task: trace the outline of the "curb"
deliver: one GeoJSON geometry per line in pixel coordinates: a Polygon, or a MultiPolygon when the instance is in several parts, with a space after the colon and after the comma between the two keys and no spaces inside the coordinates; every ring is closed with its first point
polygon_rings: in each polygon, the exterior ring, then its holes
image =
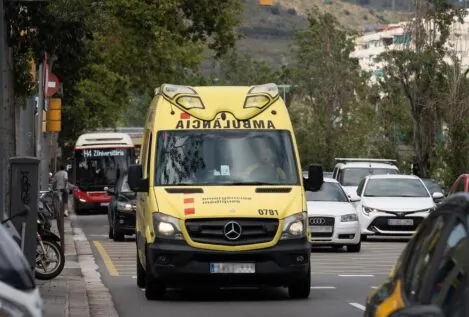
{"type": "Polygon", "coordinates": [[[93,254],[91,248],[90,244],[81,228],[75,223],[77,216],[72,212],[71,212],[68,220],[70,221],[73,232],[73,238],[74,244],[78,258],[78,262],[84,279],[87,296],[87,300],[89,308],[89,317],[118,317],[113,300],[108,288],[103,283],[93,254]]]}

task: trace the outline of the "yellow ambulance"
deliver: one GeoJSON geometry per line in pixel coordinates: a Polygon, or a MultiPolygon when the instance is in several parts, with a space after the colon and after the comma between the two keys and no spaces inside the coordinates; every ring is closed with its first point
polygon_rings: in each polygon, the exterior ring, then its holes
{"type": "Polygon", "coordinates": [[[206,286],[224,287],[237,286],[271,286],[288,287],[290,298],[308,298],[310,291],[310,250],[308,221],[304,189],[318,191],[323,183],[322,166],[310,165],[308,179],[303,179],[293,127],[286,107],[274,83],[248,87],[230,86],[192,87],[164,84],[156,90],[146,118],[140,163],[129,168],[128,183],[137,194],[136,227],[137,259],[137,285],[145,290],[148,300],[163,298],[167,288],[178,288],[206,286]]]}

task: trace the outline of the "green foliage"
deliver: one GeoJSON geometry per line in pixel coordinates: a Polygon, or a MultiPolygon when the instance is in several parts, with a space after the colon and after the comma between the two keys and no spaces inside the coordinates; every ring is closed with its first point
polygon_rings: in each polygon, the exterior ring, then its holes
{"type": "Polygon", "coordinates": [[[31,54],[39,65],[46,51],[57,58],[52,70],[64,83],[61,142],[71,141],[84,130],[104,126],[115,126],[124,113],[132,112],[133,107],[143,108],[136,99],[147,100],[155,88],[165,82],[182,82],[189,71],[197,69],[203,58],[205,46],[214,51],[216,56],[221,56],[240,38],[233,28],[240,22],[241,3],[234,0],[221,1],[207,0],[196,1],[184,0],[152,1],[124,0],[97,1],[92,0],[57,0],[49,2],[15,3],[9,2],[6,6],[7,18],[11,27],[10,45],[14,48],[16,89],[16,96],[30,96],[33,92],[26,62],[31,54]],[[31,30],[25,36],[19,36],[23,30],[31,30]]]}
{"type": "Polygon", "coordinates": [[[247,54],[240,53],[236,50],[231,50],[220,60],[214,71],[218,84],[227,85],[252,85],[273,82],[278,83],[278,79],[280,78],[281,74],[270,65],[263,61],[255,60],[247,54]]]}
{"type": "Polygon", "coordinates": [[[386,63],[384,70],[385,75],[381,83],[383,90],[388,91],[399,91],[405,95],[413,124],[413,144],[420,170],[420,174],[424,177],[428,177],[430,170],[430,164],[434,156],[437,137],[438,126],[441,126],[443,109],[446,101],[442,96],[445,79],[442,73],[446,63],[444,59],[448,52],[447,44],[451,26],[455,18],[461,18],[463,13],[462,9],[455,9],[445,0],[432,0],[428,2],[430,8],[425,15],[415,20],[412,30],[412,41],[415,48],[390,51],[383,53],[380,59],[386,63]],[[427,28],[423,18],[434,21],[434,29],[427,28]]]}
{"type": "Polygon", "coordinates": [[[356,60],[349,58],[354,49],[353,34],[340,26],[335,18],[329,13],[319,13],[311,12],[308,17],[309,25],[306,29],[298,31],[294,48],[295,64],[292,70],[296,85],[296,101],[290,106],[302,159],[302,164],[308,164],[312,162],[321,162],[327,169],[332,167],[334,157],[340,155],[353,156],[367,153],[366,147],[369,137],[369,129],[374,109],[369,99],[369,88],[366,83],[368,76],[362,73],[356,60]]]}

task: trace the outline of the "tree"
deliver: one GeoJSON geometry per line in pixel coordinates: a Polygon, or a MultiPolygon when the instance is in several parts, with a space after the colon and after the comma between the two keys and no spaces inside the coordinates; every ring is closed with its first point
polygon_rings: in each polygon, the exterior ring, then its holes
{"type": "Polygon", "coordinates": [[[257,85],[270,82],[279,83],[281,76],[281,70],[276,69],[264,61],[252,58],[249,54],[241,53],[235,48],[228,51],[221,59],[217,61],[211,76],[217,78],[217,84],[230,85],[257,85]]]}
{"type": "Polygon", "coordinates": [[[375,108],[371,105],[368,93],[370,89],[366,82],[370,74],[365,74],[360,70],[357,60],[349,57],[354,49],[353,34],[340,26],[338,22],[331,14],[311,12],[308,16],[309,27],[297,32],[294,49],[295,63],[292,70],[296,85],[296,102],[291,106],[291,110],[303,163],[320,162],[326,167],[332,167],[334,157],[338,155],[356,155],[366,152],[366,146],[370,130],[370,122],[375,108]]]}
{"type": "Polygon", "coordinates": [[[445,143],[443,150],[439,152],[444,158],[445,164],[448,168],[444,176],[444,183],[450,184],[462,173],[468,170],[469,166],[469,126],[467,119],[469,112],[469,69],[463,69],[460,58],[454,52],[450,55],[452,63],[444,65],[443,72],[445,80],[445,84],[442,88],[443,92],[442,96],[446,102],[445,110],[442,114],[447,127],[448,137],[445,143]]]}
{"type": "Polygon", "coordinates": [[[187,69],[196,69],[200,63],[206,46],[220,56],[235,43],[238,36],[233,27],[239,23],[241,6],[236,0],[223,1],[205,0],[201,1],[179,0],[160,1],[114,0],[107,1],[85,0],[57,0],[49,2],[15,3],[9,2],[6,9],[12,36],[9,43],[15,50],[15,65],[17,84],[17,95],[29,96],[34,92],[27,62],[30,55],[35,56],[38,65],[42,60],[44,50],[57,57],[53,70],[64,83],[61,142],[72,141],[82,130],[103,126],[113,126],[132,103],[134,96],[151,96],[155,87],[165,82],[183,80],[187,69]],[[24,29],[27,35],[19,36],[24,29]]]}
{"type": "Polygon", "coordinates": [[[447,44],[451,26],[456,17],[461,19],[464,13],[462,9],[456,9],[445,0],[416,0],[414,21],[409,26],[407,31],[412,36],[412,47],[406,46],[399,50],[391,50],[382,54],[380,61],[385,63],[383,85],[384,89],[399,89],[405,94],[412,119],[413,131],[413,145],[422,177],[428,177],[438,131],[441,124],[441,112],[445,102],[441,97],[444,84],[442,72],[445,67],[444,59],[448,51],[447,44]]]}

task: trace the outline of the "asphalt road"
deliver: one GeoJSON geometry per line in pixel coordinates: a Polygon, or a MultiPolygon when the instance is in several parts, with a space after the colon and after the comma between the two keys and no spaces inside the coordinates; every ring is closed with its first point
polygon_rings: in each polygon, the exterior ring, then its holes
{"type": "Polygon", "coordinates": [[[267,289],[263,290],[245,289],[206,291],[170,291],[164,301],[147,301],[142,290],[137,287],[135,278],[136,272],[135,263],[136,251],[133,237],[127,237],[125,242],[115,243],[107,237],[108,229],[106,214],[82,215],[75,220],[84,232],[91,245],[104,282],[110,290],[120,317],[147,316],[172,317],[189,315],[199,317],[249,317],[270,316],[274,317],[307,316],[337,317],[341,316],[354,317],[363,316],[365,296],[385,279],[395,261],[406,244],[401,241],[378,241],[362,242],[362,249],[360,253],[349,253],[325,248],[312,250],[312,290],[309,300],[290,300],[286,289],[267,289]]]}

